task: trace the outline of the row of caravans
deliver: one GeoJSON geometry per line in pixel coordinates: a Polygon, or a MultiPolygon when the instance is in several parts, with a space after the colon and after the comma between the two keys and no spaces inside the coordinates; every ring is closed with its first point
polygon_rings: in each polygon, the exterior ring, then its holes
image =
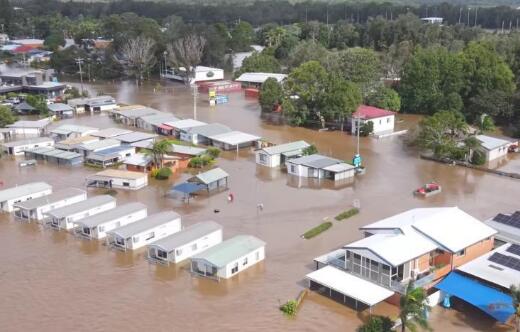
{"type": "MultiPolygon", "coordinates": [[[[265,255],[265,243],[252,236],[242,235],[223,241],[222,226],[212,221],[201,222],[182,229],[181,216],[173,211],[165,211],[149,215],[145,204],[135,202],[117,206],[115,198],[108,195],[101,195],[88,198],[86,192],[80,189],[70,188],[52,193],[52,187],[38,183],[17,191],[20,196],[12,206],[15,217],[29,221],[38,221],[57,230],[67,230],[83,238],[91,240],[105,240],[109,246],[122,250],[134,250],[147,246],[148,259],[153,263],[166,264],[176,264],[191,258],[190,270],[195,274],[216,279],[228,278],[263,260],[265,255]],[[42,191],[39,197],[33,192],[31,197],[26,196],[33,188],[42,191]]],[[[12,188],[0,192],[0,197],[13,197],[12,188]]]]}

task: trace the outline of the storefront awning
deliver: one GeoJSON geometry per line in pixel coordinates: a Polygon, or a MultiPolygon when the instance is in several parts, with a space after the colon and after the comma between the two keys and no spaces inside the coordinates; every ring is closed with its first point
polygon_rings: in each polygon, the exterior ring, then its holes
{"type": "Polygon", "coordinates": [[[340,270],[329,265],[308,274],[306,278],[314,282],[329,288],[346,296],[361,302],[369,306],[372,306],[383,301],[393,295],[394,292],[370,282],[340,270]]]}
{"type": "Polygon", "coordinates": [[[438,284],[435,287],[450,295],[461,299],[473,305],[504,324],[515,312],[511,296],[505,293],[456,272],[452,272],[438,284]]]}

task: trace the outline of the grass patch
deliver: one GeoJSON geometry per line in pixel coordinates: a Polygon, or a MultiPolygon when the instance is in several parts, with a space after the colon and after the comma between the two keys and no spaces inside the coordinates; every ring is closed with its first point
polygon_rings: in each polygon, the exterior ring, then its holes
{"type": "Polygon", "coordinates": [[[335,220],[339,221],[350,218],[351,217],[359,213],[359,209],[357,208],[351,208],[351,209],[344,211],[339,214],[335,216],[335,220]]]}
{"type": "Polygon", "coordinates": [[[305,239],[309,239],[314,237],[327,230],[332,227],[332,222],[325,222],[309,230],[303,234],[303,236],[305,239]]]}

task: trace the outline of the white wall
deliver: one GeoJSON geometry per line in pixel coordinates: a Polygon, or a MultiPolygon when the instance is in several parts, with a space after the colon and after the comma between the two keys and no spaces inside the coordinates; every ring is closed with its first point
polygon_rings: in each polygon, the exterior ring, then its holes
{"type": "Polygon", "coordinates": [[[136,190],[144,187],[148,185],[148,177],[146,173],[144,173],[142,178],[134,179],[111,178],[112,182],[112,187],[114,188],[132,190],[136,190]],[[126,182],[129,185],[125,185],[126,182]]]}
{"type": "Polygon", "coordinates": [[[196,72],[194,82],[205,81],[220,80],[224,79],[224,73],[222,69],[215,69],[210,71],[213,72],[213,76],[209,77],[207,76],[207,72],[205,71],[200,71],[196,72]]]}
{"type": "Polygon", "coordinates": [[[174,263],[178,263],[199,253],[222,242],[222,230],[220,229],[204,236],[181,247],[176,249],[170,253],[168,253],[168,260],[174,263]]]}
{"type": "Polygon", "coordinates": [[[14,204],[20,202],[26,201],[32,199],[48,195],[52,193],[52,189],[47,189],[42,191],[33,193],[29,195],[22,196],[6,201],[0,202],[0,209],[6,212],[12,212],[14,209],[14,204]]]}
{"type": "Polygon", "coordinates": [[[342,180],[345,179],[350,178],[355,176],[355,170],[353,169],[345,172],[337,173],[334,174],[334,181],[342,180]]]}
{"type": "Polygon", "coordinates": [[[496,159],[501,158],[507,155],[509,146],[505,146],[492,150],[482,150],[485,152],[486,156],[486,161],[488,161],[488,162],[496,159]]]}
{"type": "Polygon", "coordinates": [[[228,264],[222,268],[217,271],[217,275],[221,278],[227,279],[256,264],[261,261],[265,259],[265,247],[262,247],[252,252],[242,257],[241,257],[235,261],[228,264]],[[236,264],[238,264],[238,271],[234,273],[231,271],[236,264]],[[247,262],[245,265],[244,263],[247,258],[247,262]]]}
{"type": "Polygon", "coordinates": [[[96,207],[95,207],[85,211],[81,211],[70,215],[64,218],[60,219],[55,219],[51,217],[51,222],[53,227],[57,227],[57,228],[69,230],[74,228],[74,222],[87,217],[98,214],[113,208],[116,206],[116,201],[112,201],[96,207]]]}
{"type": "Polygon", "coordinates": [[[311,175],[313,176],[309,176],[309,167],[308,167],[301,165],[295,165],[289,162],[286,163],[287,167],[287,172],[290,174],[295,175],[300,177],[317,178],[319,179],[324,177],[324,171],[321,169],[313,169],[315,173],[311,175]]]}
{"type": "Polygon", "coordinates": [[[27,136],[40,136],[42,132],[43,131],[37,128],[10,128],[14,130],[14,134],[16,135],[27,136]]]}
{"type": "Polygon", "coordinates": [[[40,221],[44,219],[44,214],[52,210],[73,204],[87,199],[87,193],[82,193],[82,194],[74,196],[69,197],[62,200],[58,201],[38,207],[35,209],[29,211],[27,210],[21,210],[15,211],[15,215],[23,219],[35,219],[40,221]],[[23,213],[28,215],[22,217],[21,213],[23,213]]]}
{"type": "Polygon", "coordinates": [[[280,162],[281,158],[280,154],[272,155],[270,155],[266,153],[262,150],[258,150],[255,154],[256,154],[256,163],[260,165],[266,166],[271,168],[280,166],[280,162]],[[264,160],[263,162],[260,158],[260,154],[264,156],[264,160]]]}
{"type": "Polygon", "coordinates": [[[134,250],[138,249],[146,245],[166,237],[177,232],[181,231],[181,219],[177,218],[161,225],[147,230],[135,235],[131,237],[130,241],[125,241],[127,249],[134,250]]]}
{"type": "MultiPolygon", "coordinates": [[[[29,150],[40,147],[51,147],[55,146],[53,141],[48,141],[50,142],[45,142],[35,143],[19,146],[13,147],[13,155],[23,155],[25,150],[29,150]]],[[[9,154],[9,148],[4,146],[3,150],[7,153],[9,154]]]]}
{"type": "MultiPolygon", "coordinates": [[[[373,122],[374,131],[372,132],[375,134],[382,132],[388,131],[392,131],[394,129],[395,121],[395,115],[390,115],[392,116],[389,116],[378,118],[367,120],[361,120],[361,125],[362,125],[369,121],[373,122]]],[[[358,120],[354,118],[351,119],[352,129],[352,134],[357,134],[357,124],[358,120]]]]}
{"type": "Polygon", "coordinates": [[[110,221],[101,224],[96,227],[92,230],[90,235],[85,233],[83,228],[80,229],[81,233],[92,238],[97,239],[103,239],[107,236],[106,233],[107,232],[140,220],[147,217],[147,209],[143,207],[143,209],[110,221]]]}

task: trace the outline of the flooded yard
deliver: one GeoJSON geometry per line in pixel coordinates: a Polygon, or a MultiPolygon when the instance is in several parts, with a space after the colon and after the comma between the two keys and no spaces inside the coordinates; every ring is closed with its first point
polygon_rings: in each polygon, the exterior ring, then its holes
{"type": "MultiPolygon", "coordinates": [[[[313,258],[361,237],[357,227],[412,208],[431,206],[457,206],[483,221],[499,212],[517,210],[520,193],[520,181],[468,169],[420,160],[415,152],[406,150],[398,136],[382,139],[362,138],[360,146],[368,173],[338,187],[329,182],[317,183],[290,177],[280,171],[256,166],[253,151],[225,152],[218,160],[218,165],[230,174],[230,191],[235,195],[232,203],[227,203],[227,192],[194,198],[188,206],[179,199],[166,195],[172,185],[184,181],[190,174],[177,174],[167,181],[151,180],[149,186],[136,192],[119,191],[116,197],[119,205],[133,200],[147,204],[150,213],[171,209],[180,212],[184,226],[205,220],[213,220],[224,226],[224,239],[240,234],[251,234],[267,242],[266,260],[229,280],[218,283],[191,276],[187,265],[168,267],[150,265],[145,259],[145,252],[127,253],[111,251],[102,243],[84,241],[64,232],[44,230],[37,224],[20,223],[5,214],[0,217],[0,293],[2,297],[0,320],[3,331],[38,330],[80,330],[231,331],[353,331],[369,313],[360,313],[311,292],[294,319],[285,318],[278,310],[279,304],[294,297],[307,285],[303,277],[314,269],[313,258]],[[361,203],[361,214],[342,222],[335,222],[331,229],[311,240],[300,239],[303,232],[351,206],[356,199],[361,203]],[[443,186],[443,193],[427,199],[414,198],[411,191],[432,179],[443,186]],[[261,212],[256,208],[260,202],[264,207],[261,212]]],[[[261,120],[257,100],[245,98],[242,93],[229,93],[229,104],[210,107],[205,95],[198,96],[197,120],[223,123],[233,129],[255,134],[277,144],[302,139],[315,144],[322,154],[350,161],[356,149],[356,138],[342,132],[319,132],[308,129],[267,124],[261,120]]],[[[179,84],[154,92],[155,83],[136,88],[130,81],[88,85],[91,94],[110,94],[124,104],[138,103],[183,117],[193,117],[192,94],[179,84]]],[[[85,177],[97,171],[82,166],[69,168],[46,163],[30,168],[18,168],[14,159],[4,157],[0,162],[0,179],[6,187],[32,181],[43,180],[54,186],[55,190],[70,187],[84,188],[85,177]]],[[[431,324],[436,331],[506,331],[481,314],[472,312],[465,314],[436,307],[431,316],[431,324]]],[[[86,115],[53,124],[74,123],[103,128],[118,126],[106,116],[86,115]]],[[[375,313],[397,316],[397,308],[383,302],[374,309],[375,313]]],[[[416,124],[417,116],[403,115],[401,127],[416,124]]]]}

